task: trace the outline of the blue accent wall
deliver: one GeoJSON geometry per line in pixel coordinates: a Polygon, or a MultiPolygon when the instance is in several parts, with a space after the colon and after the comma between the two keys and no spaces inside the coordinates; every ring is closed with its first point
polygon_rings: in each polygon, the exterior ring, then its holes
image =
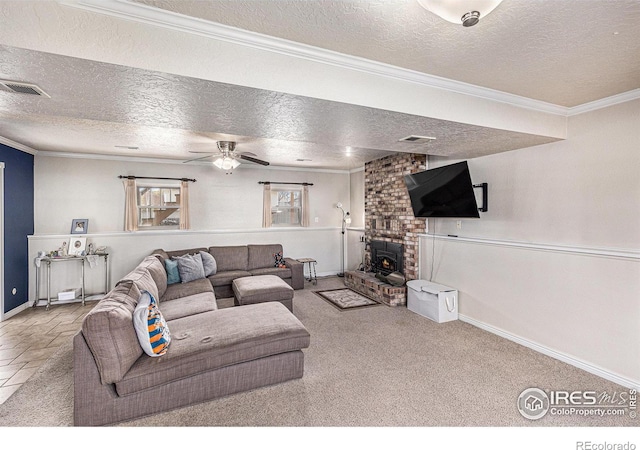
{"type": "Polygon", "coordinates": [[[0,161],[5,162],[4,177],[4,292],[4,313],[8,312],[28,301],[29,279],[28,235],[32,235],[34,231],[34,156],[7,146],[0,143],[0,161]],[[16,294],[11,293],[14,287],[16,290],[16,294]]]}

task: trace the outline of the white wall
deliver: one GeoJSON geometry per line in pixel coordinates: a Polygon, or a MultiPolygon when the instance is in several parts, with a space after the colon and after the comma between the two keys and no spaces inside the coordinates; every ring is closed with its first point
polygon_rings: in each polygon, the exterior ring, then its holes
{"type": "MultiPolygon", "coordinates": [[[[111,254],[111,283],[115,282],[135,267],[138,262],[156,248],[177,249],[192,247],[257,243],[283,243],[285,255],[296,258],[309,257],[316,258],[318,274],[334,274],[340,271],[340,215],[334,204],[339,201],[349,208],[349,173],[345,171],[303,171],[243,166],[230,175],[206,165],[193,165],[132,161],[120,161],[41,155],[35,157],[35,234],[29,238],[29,257],[34,259],[39,251],[55,250],[68,238],[73,218],[89,219],[88,241],[98,246],[107,246],[111,254]],[[124,232],[124,187],[117,175],[129,175],[159,177],[196,178],[196,182],[190,185],[191,231],[154,231],[124,232]],[[257,181],[309,182],[314,184],[309,189],[311,223],[308,228],[262,229],[262,186],[257,181]]],[[[78,285],[79,270],[67,264],[54,266],[52,292],[78,285]]],[[[87,291],[103,290],[102,273],[90,268],[87,272],[87,291]]],[[[30,300],[35,299],[35,266],[30,271],[30,300]]]]}
{"type": "Polygon", "coordinates": [[[364,209],[365,203],[365,196],[364,191],[365,187],[364,182],[364,168],[356,171],[352,171],[350,175],[350,197],[351,209],[350,211],[352,222],[350,226],[354,228],[364,228],[365,224],[365,213],[364,209]]]}
{"type": "MultiPolygon", "coordinates": [[[[438,219],[435,223],[437,239],[425,235],[421,240],[421,278],[429,279],[433,262],[433,281],[460,289],[460,313],[465,320],[499,333],[626,385],[640,386],[640,201],[640,132],[640,100],[630,102],[570,117],[567,141],[469,160],[473,183],[489,182],[489,211],[481,214],[481,219],[462,220],[462,229],[457,229],[455,219],[438,219]],[[461,238],[448,238],[449,233],[461,238]]],[[[430,158],[430,167],[447,164],[452,161],[430,158]]]]}
{"type": "Polygon", "coordinates": [[[347,247],[345,266],[345,270],[359,270],[363,261],[363,257],[365,244],[362,240],[365,234],[364,229],[364,168],[352,171],[350,175],[350,201],[351,207],[350,214],[352,221],[350,225],[347,229],[346,238],[346,249],[347,247]]]}
{"type": "Polygon", "coordinates": [[[35,159],[35,234],[61,234],[69,232],[72,218],[89,218],[89,233],[124,231],[124,190],[122,180],[118,179],[118,175],[129,175],[157,177],[195,178],[196,182],[190,184],[191,230],[210,230],[260,228],[262,223],[262,197],[263,187],[258,181],[308,182],[315,184],[309,188],[310,218],[310,228],[341,225],[334,204],[339,201],[349,208],[349,173],[345,171],[302,171],[255,168],[243,164],[230,176],[208,164],[190,165],[179,163],[159,163],[45,156],[41,152],[35,159]]]}

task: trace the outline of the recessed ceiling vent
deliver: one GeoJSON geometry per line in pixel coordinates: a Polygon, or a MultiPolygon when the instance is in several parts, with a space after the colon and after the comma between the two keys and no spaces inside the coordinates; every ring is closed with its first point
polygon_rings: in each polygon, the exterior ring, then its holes
{"type": "Polygon", "coordinates": [[[400,141],[398,142],[419,143],[429,143],[437,139],[434,137],[422,136],[412,135],[398,140],[400,141]]]}
{"type": "Polygon", "coordinates": [[[0,80],[0,87],[6,90],[11,92],[18,93],[41,96],[48,98],[52,98],[38,86],[34,84],[5,80],[0,80]]]}

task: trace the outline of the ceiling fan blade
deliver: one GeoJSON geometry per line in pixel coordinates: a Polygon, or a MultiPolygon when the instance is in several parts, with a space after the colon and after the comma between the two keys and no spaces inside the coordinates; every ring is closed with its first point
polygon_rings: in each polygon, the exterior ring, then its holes
{"type": "Polygon", "coordinates": [[[240,160],[241,159],[256,163],[261,165],[268,166],[270,163],[259,159],[248,156],[244,155],[246,154],[243,154],[239,155],[240,160]]]}
{"type": "Polygon", "coordinates": [[[183,162],[183,163],[194,162],[192,161],[197,161],[212,157],[213,155],[209,154],[209,155],[197,158],[184,161],[183,162]]]}
{"type": "Polygon", "coordinates": [[[189,151],[189,153],[200,154],[213,154],[216,152],[206,151],[189,151]]]}

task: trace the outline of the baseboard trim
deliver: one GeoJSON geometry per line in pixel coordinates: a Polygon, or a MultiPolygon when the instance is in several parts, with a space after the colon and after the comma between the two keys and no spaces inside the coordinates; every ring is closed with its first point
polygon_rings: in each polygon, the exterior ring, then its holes
{"type": "Polygon", "coordinates": [[[2,317],[2,321],[6,320],[16,315],[25,310],[26,310],[29,305],[29,301],[24,301],[26,302],[22,304],[3,314],[2,317]]]}
{"type": "Polygon", "coordinates": [[[524,346],[538,352],[578,368],[607,380],[631,389],[640,390],[640,383],[636,381],[623,377],[569,355],[560,352],[506,331],[465,315],[459,314],[458,318],[462,321],[496,335],[524,346]]]}

